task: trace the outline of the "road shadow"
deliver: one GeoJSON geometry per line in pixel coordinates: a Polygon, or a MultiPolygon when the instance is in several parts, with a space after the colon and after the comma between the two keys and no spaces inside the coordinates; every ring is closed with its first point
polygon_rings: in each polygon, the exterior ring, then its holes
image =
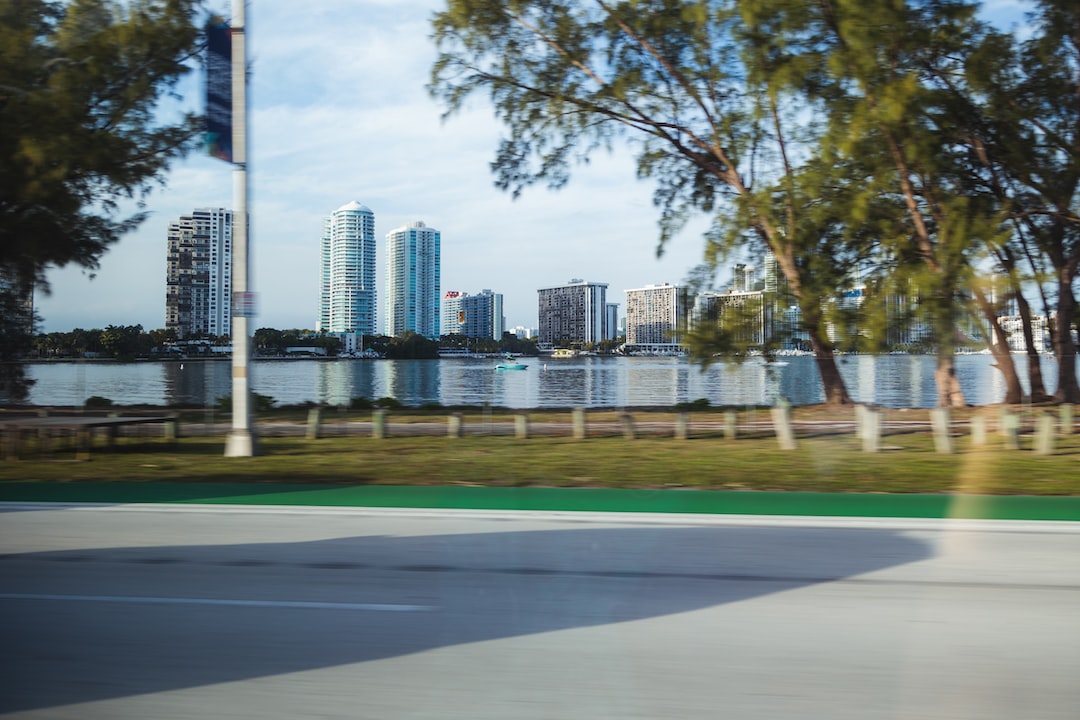
{"type": "Polygon", "coordinates": [[[371,661],[455,645],[666,616],[835,581],[929,558],[932,550],[924,543],[891,530],[760,527],[575,527],[535,531],[514,531],[507,531],[415,536],[360,536],[305,542],[93,549],[0,555],[3,662],[0,668],[0,712],[22,711],[175,690],[371,661]],[[186,603],[184,598],[263,602],[233,605],[186,603]],[[131,598],[172,598],[178,601],[155,605],[131,598]],[[342,607],[306,606],[302,603],[336,603],[342,607]]]}

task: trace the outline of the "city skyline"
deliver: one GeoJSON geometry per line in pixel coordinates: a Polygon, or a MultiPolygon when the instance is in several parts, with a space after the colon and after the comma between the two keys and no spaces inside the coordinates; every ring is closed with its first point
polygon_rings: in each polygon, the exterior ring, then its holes
{"type": "MultiPolygon", "coordinates": [[[[298,12],[288,3],[253,3],[248,16],[251,75],[251,285],[258,302],[252,327],[312,328],[319,303],[319,224],[336,199],[354,198],[377,210],[376,237],[419,216],[454,239],[454,251],[443,260],[443,284],[451,288],[501,288],[508,326],[537,326],[535,290],[578,276],[603,278],[612,289],[610,298],[626,307],[621,291],[651,283],[682,283],[702,258],[707,218],[694,218],[657,259],[658,211],[653,205],[653,184],[638,179],[631,152],[616,142],[613,154],[595,153],[560,192],[532,186],[518,200],[494,188],[489,166],[503,131],[487,103],[476,100],[461,114],[443,122],[442,109],[424,90],[436,52],[430,41],[430,15],[445,4],[440,0],[326,0],[298,12]],[[356,43],[357,28],[362,28],[366,42],[356,43]]],[[[100,268],[90,273],[74,266],[46,272],[54,294],[35,298],[43,332],[121,325],[163,326],[164,304],[161,287],[167,271],[160,249],[170,221],[198,207],[233,207],[231,166],[200,153],[176,164],[164,184],[145,200],[146,221],[103,255],[100,268]]],[[[202,110],[202,80],[195,72],[176,88],[180,96],[168,109],[202,110]]],[[[1023,1],[997,0],[987,3],[984,13],[1005,25],[1022,21],[1023,1]]],[[[376,286],[385,284],[380,266],[376,286]]]]}
{"type": "MultiPolygon", "coordinates": [[[[251,67],[251,285],[258,309],[251,327],[313,328],[320,303],[320,224],[330,208],[353,198],[376,211],[376,238],[419,216],[454,240],[453,250],[442,262],[444,288],[495,288],[504,293],[507,326],[536,326],[536,289],[579,275],[606,278],[620,303],[622,288],[683,279],[702,258],[704,219],[671,242],[663,259],[656,259],[658,211],[652,205],[653,185],[637,179],[633,158],[625,148],[592,157],[561,191],[532,187],[517,200],[495,188],[490,168],[502,130],[485,103],[443,123],[442,109],[424,90],[436,52],[430,40],[429,15],[443,5],[439,0],[382,0],[363,2],[326,1],[297,14],[288,4],[253,4],[248,17],[251,67]],[[355,30],[361,25],[368,41],[357,44],[355,30]]],[[[161,247],[170,222],[195,207],[233,207],[232,166],[198,152],[175,164],[164,184],[145,199],[146,221],[103,255],[100,268],[90,273],[75,267],[48,270],[53,295],[37,294],[41,332],[137,324],[149,329],[163,327],[165,306],[161,288],[167,272],[161,247]]],[[[195,72],[176,88],[182,97],[171,108],[202,111],[202,80],[195,72]]],[[[385,270],[380,263],[375,287],[385,287],[385,270]]]]}

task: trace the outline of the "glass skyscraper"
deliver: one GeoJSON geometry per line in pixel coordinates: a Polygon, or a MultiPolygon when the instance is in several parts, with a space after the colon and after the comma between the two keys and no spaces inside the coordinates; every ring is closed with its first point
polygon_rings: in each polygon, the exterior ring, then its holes
{"type": "Polygon", "coordinates": [[[350,332],[372,335],[376,333],[376,252],[373,210],[353,200],[324,219],[321,243],[321,296],[317,330],[331,332],[350,332]]]}
{"type": "Polygon", "coordinates": [[[386,271],[385,324],[383,330],[386,335],[397,336],[411,331],[435,341],[440,337],[440,298],[441,236],[440,231],[428,227],[420,220],[390,231],[386,236],[386,271]]]}

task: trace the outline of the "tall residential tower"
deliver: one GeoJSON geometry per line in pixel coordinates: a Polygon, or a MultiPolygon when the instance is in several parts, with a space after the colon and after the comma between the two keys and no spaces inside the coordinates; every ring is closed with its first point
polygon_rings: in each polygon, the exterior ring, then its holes
{"type": "Polygon", "coordinates": [[[167,235],[166,329],[174,330],[179,339],[205,334],[221,336],[231,334],[231,292],[233,211],[219,208],[201,208],[169,225],[167,235]]]}
{"type": "Polygon", "coordinates": [[[626,290],[626,344],[629,351],[651,353],[666,353],[680,350],[679,333],[684,320],[685,291],[680,287],[665,283],[660,285],[647,285],[642,288],[626,290]]]}
{"type": "Polygon", "coordinates": [[[564,286],[538,289],[539,342],[542,347],[569,346],[598,342],[613,337],[612,330],[607,327],[609,321],[606,298],[607,283],[588,283],[579,279],[572,279],[564,286]]]}
{"type": "Polygon", "coordinates": [[[484,289],[477,295],[456,291],[448,291],[444,294],[442,302],[442,334],[457,334],[471,337],[501,340],[505,329],[505,322],[503,314],[503,294],[494,293],[489,289],[484,289]]]}
{"type": "Polygon", "coordinates": [[[317,330],[337,333],[344,332],[374,335],[376,331],[376,249],[373,211],[353,200],[339,208],[323,221],[323,230],[321,242],[321,294],[317,330]]]}
{"type": "Polygon", "coordinates": [[[390,231],[386,237],[387,262],[384,334],[394,337],[410,331],[433,340],[440,338],[440,296],[441,238],[440,232],[427,226],[420,220],[390,231]]]}

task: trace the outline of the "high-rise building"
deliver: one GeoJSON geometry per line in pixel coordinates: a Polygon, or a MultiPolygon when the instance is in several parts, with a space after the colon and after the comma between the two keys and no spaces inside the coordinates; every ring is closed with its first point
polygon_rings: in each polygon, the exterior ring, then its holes
{"type": "Polygon", "coordinates": [[[780,292],[783,282],[779,271],[777,259],[775,253],[770,250],[765,253],[763,260],[763,288],[766,293],[776,293],[780,292]]]}
{"type": "Polygon", "coordinates": [[[536,331],[532,328],[528,328],[524,326],[516,326],[508,331],[519,339],[524,340],[528,340],[536,337],[536,331]]]}
{"type": "Polygon", "coordinates": [[[591,283],[578,279],[571,279],[567,285],[538,289],[539,344],[544,347],[565,346],[577,344],[596,343],[608,337],[607,322],[606,283],[591,283]]]}
{"type": "Polygon", "coordinates": [[[503,294],[494,293],[489,289],[484,289],[477,295],[456,291],[448,291],[443,295],[442,306],[442,334],[459,334],[467,337],[488,338],[501,341],[505,325],[503,314],[503,294]]]}
{"type": "Polygon", "coordinates": [[[233,211],[220,208],[201,208],[169,225],[167,239],[166,329],[175,330],[178,339],[204,334],[225,335],[231,332],[232,233],[233,225],[233,211]]]}
{"type": "Polygon", "coordinates": [[[321,282],[320,309],[316,327],[318,331],[373,335],[376,331],[376,249],[373,210],[353,200],[339,208],[323,221],[323,230],[321,242],[321,282]]]}
{"type": "Polygon", "coordinates": [[[606,303],[605,313],[604,334],[604,340],[614,340],[618,338],[619,334],[619,303],[606,303]]]}
{"type": "Polygon", "coordinates": [[[733,292],[721,293],[707,292],[698,294],[695,299],[691,320],[694,324],[714,322],[730,334],[734,340],[751,345],[762,346],[777,336],[777,308],[770,295],[761,290],[746,292],[733,292]]]}
{"type": "Polygon", "coordinates": [[[678,286],[665,283],[660,285],[648,285],[642,288],[626,290],[626,344],[631,351],[654,352],[666,352],[679,350],[679,330],[684,321],[685,301],[683,297],[685,290],[678,286]]]}
{"type": "Polygon", "coordinates": [[[428,227],[420,220],[390,231],[386,236],[387,265],[384,332],[392,337],[411,331],[435,341],[440,337],[440,297],[441,235],[439,231],[428,227]]]}

